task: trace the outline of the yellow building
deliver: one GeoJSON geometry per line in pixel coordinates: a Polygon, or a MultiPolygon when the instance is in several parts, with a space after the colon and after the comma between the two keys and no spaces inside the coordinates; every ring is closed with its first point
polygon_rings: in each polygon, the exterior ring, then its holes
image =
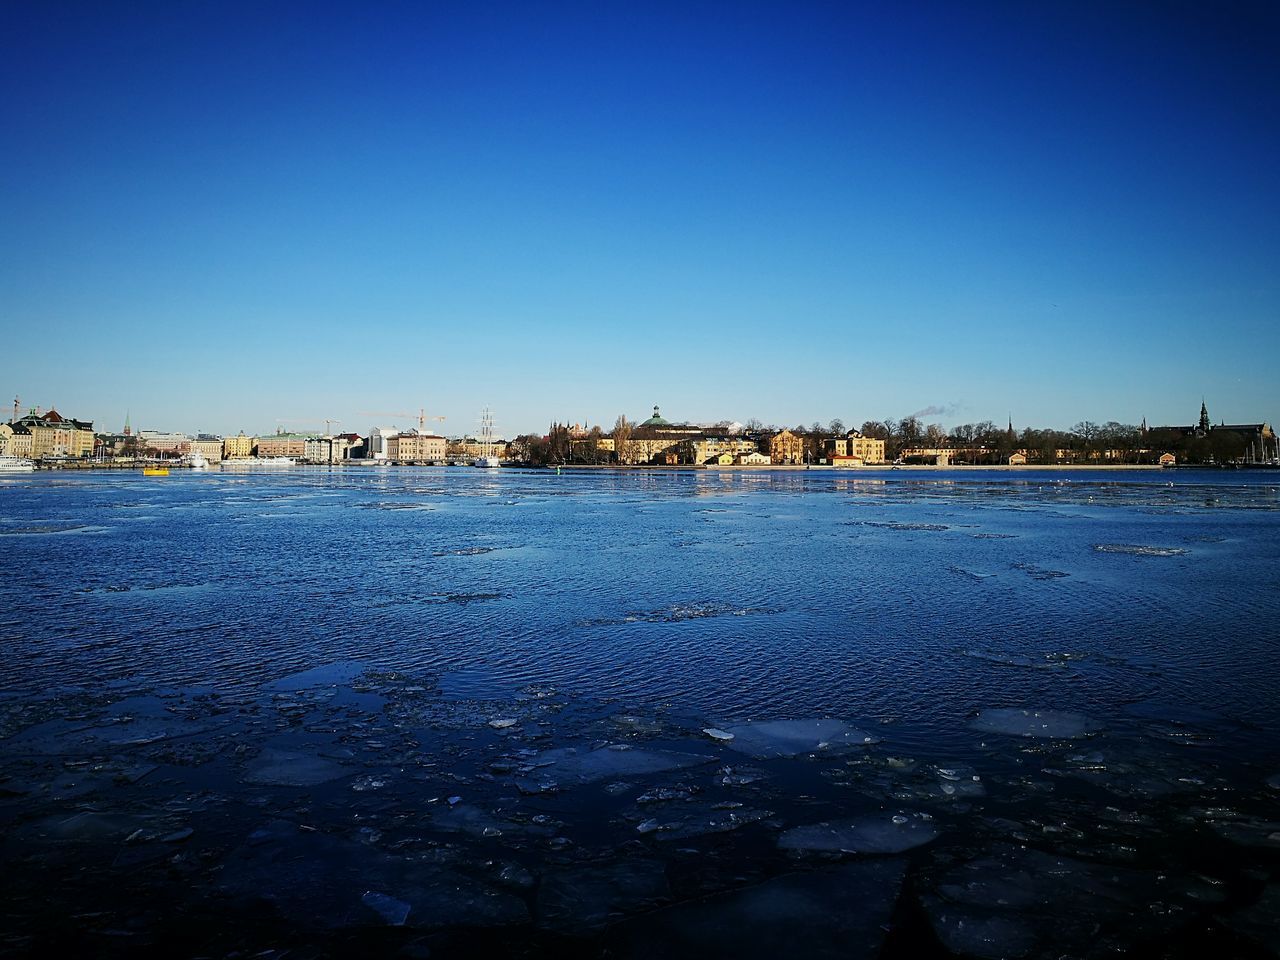
{"type": "Polygon", "coordinates": [[[784,430],[770,438],[769,451],[771,462],[775,464],[798,464],[804,461],[804,443],[801,437],[789,430],[784,430]]]}
{"type": "Polygon", "coordinates": [[[63,417],[55,409],[42,414],[33,409],[29,414],[12,423],[12,428],[23,427],[30,433],[31,449],[27,456],[38,459],[45,458],[79,458],[91,455],[94,447],[94,434],[91,422],[86,422],[63,417]]]}
{"type": "Polygon", "coordinates": [[[6,455],[27,458],[32,458],[32,435],[28,429],[20,425],[14,425],[7,428],[11,430],[11,435],[8,441],[6,455]]]}
{"type": "Polygon", "coordinates": [[[680,442],[679,447],[679,455],[682,462],[696,464],[708,463],[714,460],[722,464],[731,464],[738,456],[753,453],[758,449],[754,440],[733,436],[722,436],[708,435],[699,437],[691,437],[680,442]]]}
{"type": "Polygon", "coordinates": [[[252,458],[256,442],[255,438],[245,436],[242,431],[237,436],[224,438],[222,442],[222,458],[228,460],[252,458]]]}
{"type": "Polygon", "coordinates": [[[878,439],[867,437],[856,431],[850,431],[846,436],[827,440],[825,444],[825,449],[829,457],[850,457],[858,459],[865,463],[885,463],[885,441],[878,439]]]}
{"type": "Polygon", "coordinates": [[[402,462],[438,462],[446,459],[447,442],[444,437],[411,430],[387,438],[387,459],[402,462]]]}

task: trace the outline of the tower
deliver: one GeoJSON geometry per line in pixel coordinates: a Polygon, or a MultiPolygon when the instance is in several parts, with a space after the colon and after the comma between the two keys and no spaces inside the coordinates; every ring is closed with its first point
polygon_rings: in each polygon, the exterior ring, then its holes
{"type": "Polygon", "coordinates": [[[1202,398],[1202,404],[1199,421],[1199,430],[1204,433],[1208,433],[1211,427],[1207,411],[1206,404],[1202,398]]]}
{"type": "Polygon", "coordinates": [[[122,432],[125,437],[131,436],[130,416],[128,410],[126,413],[126,418],[122,432]]]}

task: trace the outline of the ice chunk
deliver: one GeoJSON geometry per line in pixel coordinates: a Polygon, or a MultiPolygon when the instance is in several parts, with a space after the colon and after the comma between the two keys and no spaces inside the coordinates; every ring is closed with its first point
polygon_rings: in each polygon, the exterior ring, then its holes
{"type": "Polygon", "coordinates": [[[537,899],[537,925],[544,929],[571,935],[588,935],[604,928],[615,916],[648,908],[669,895],[664,865],[659,861],[640,860],[601,866],[586,867],[549,874],[542,879],[537,899]]]}
{"type": "Polygon", "coordinates": [[[495,729],[506,729],[515,726],[518,722],[516,719],[504,718],[489,721],[489,726],[495,729]]]}
{"type": "Polygon", "coordinates": [[[792,828],[784,832],[777,843],[780,849],[797,851],[874,854],[889,854],[902,852],[929,843],[940,834],[933,821],[921,815],[879,814],[852,820],[820,823],[792,828]]]}
{"type": "Polygon", "coordinates": [[[709,737],[715,740],[722,741],[729,741],[734,739],[735,734],[713,727],[703,728],[702,732],[709,737]]]}
{"type": "Polygon", "coordinates": [[[1095,731],[1097,726],[1081,714],[1050,710],[1033,710],[1013,708],[982,710],[971,723],[971,728],[983,732],[1018,736],[1066,739],[1083,737],[1095,731]]]}
{"type": "Polygon", "coordinates": [[[846,864],[836,869],[780,876],[758,885],[670,908],[621,924],[614,937],[623,944],[618,954],[641,960],[666,960],[670,957],[731,957],[735,960],[773,960],[780,957],[801,957],[811,960],[878,956],[904,876],[904,863],[896,858],[846,864]]]}
{"type": "Polygon", "coordinates": [[[356,661],[342,661],[317,667],[284,677],[265,685],[265,690],[281,692],[292,692],[315,687],[344,685],[362,675],[368,668],[367,664],[356,661]]]}
{"type": "Polygon", "coordinates": [[[951,953],[988,960],[1000,960],[1028,956],[1036,946],[1035,927],[1019,917],[973,910],[930,897],[921,898],[935,933],[951,953]]]}
{"type": "Polygon", "coordinates": [[[1182,548],[1163,547],[1155,546],[1123,544],[1094,544],[1093,549],[1097,552],[1103,553],[1122,554],[1140,556],[1169,557],[1186,555],[1188,551],[1182,548]]]}
{"type": "Polygon", "coordinates": [[[732,749],[759,758],[791,757],[804,753],[853,748],[878,742],[878,738],[836,719],[812,719],[751,722],[728,727],[726,731],[734,737],[726,744],[732,749]]]}
{"type": "Polygon", "coordinates": [[[365,892],[362,898],[362,902],[373,910],[389,924],[398,926],[404,924],[411,911],[411,905],[382,893],[370,890],[365,892]]]}
{"type": "Polygon", "coordinates": [[[347,768],[324,758],[310,754],[267,748],[251,763],[244,778],[249,783],[283,786],[313,786],[340,778],[348,773],[347,768]]]}
{"type": "Polygon", "coordinates": [[[680,752],[629,747],[618,743],[593,749],[561,748],[545,751],[539,755],[537,762],[541,782],[582,783],[638,776],[690,767],[712,762],[714,757],[680,752]]]}

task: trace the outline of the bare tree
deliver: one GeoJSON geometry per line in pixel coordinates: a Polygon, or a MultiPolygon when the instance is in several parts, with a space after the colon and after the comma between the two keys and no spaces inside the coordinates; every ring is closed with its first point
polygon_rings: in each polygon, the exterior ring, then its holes
{"type": "Polygon", "coordinates": [[[614,445],[618,463],[629,463],[631,456],[631,439],[633,427],[624,414],[619,416],[615,422],[613,433],[614,445]]]}

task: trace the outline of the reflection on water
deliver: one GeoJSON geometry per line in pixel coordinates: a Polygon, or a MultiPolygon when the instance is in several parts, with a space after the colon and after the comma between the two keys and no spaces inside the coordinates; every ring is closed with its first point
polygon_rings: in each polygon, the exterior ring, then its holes
{"type": "Polygon", "coordinates": [[[984,472],[566,472],[304,470],[172,476],[162,483],[126,476],[25,477],[0,483],[4,578],[0,579],[0,793],[6,861],[1,949],[12,954],[350,955],[813,956],[1266,956],[1275,944],[1280,893],[1280,728],[1275,713],[1280,572],[1280,487],[1265,474],[984,472]]]}

